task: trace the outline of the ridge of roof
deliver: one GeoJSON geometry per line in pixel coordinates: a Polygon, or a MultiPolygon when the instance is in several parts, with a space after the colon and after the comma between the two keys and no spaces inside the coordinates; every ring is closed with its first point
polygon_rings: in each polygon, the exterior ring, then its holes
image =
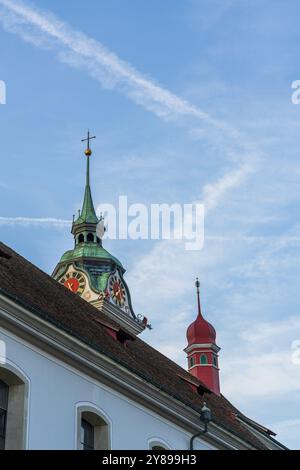
{"type": "Polygon", "coordinates": [[[276,436],[276,433],[266,427],[247,417],[241,413],[237,413],[237,417],[251,426],[261,432],[263,432],[268,435],[275,436],[276,436]]]}

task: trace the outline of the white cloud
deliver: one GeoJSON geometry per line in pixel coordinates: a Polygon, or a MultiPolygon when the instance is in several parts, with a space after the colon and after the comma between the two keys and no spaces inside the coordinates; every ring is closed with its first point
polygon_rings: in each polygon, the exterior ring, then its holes
{"type": "MultiPolygon", "coordinates": [[[[293,361],[293,351],[292,344],[295,339],[300,339],[300,318],[296,316],[291,316],[283,320],[255,323],[238,331],[233,323],[231,337],[226,339],[225,350],[221,363],[222,391],[234,401],[248,407],[252,400],[260,400],[277,402],[285,397],[296,397],[300,390],[300,366],[293,361]]],[[[299,406],[296,413],[300,413],[299,406]]]]}
{"type": "Polygon", "coordinates": [[[251,331],[241,332],[241,338],[245,343],[249,345],[252,350],[255,345],[256,351],[263,347],[270,346],[278,345],[282,339],[287,337],[294,338],[297,333],[300,339],[300,317],[293,316],[289,318],[279,321],[272,323],[266,323],[268,322],[253,325],[251,331]]]}
{"type": "Polygon", "coordinates": [[[255,171],[255,167],[253,163],[244,163],[239,167],[235,169],[231,170],[226,173],[218,180],[212,183],[206,184],[203,189],[203,201],[205,208],[206,213],[215,207],[226,193],[230,190],[241,185],[248,176],[255,171]]]}
{"type": "Polygon", "coordinates": [[[99,42],[73,29],[67,24],[50,13],[29,5],[21,1],[5,0],[0,0],[0,19],[7,30],[17,34],[24,40],[31,43],[40,48],[53,49],[57,51],[58,59],[71,66],[81,68],[100,83],[104,88],[116,88],[138,104],[162,118],[169,119],[176,119],[180,117],[188,117],[200,120],[211,126],[223,131],[235,139],[239,139],[239,132],[226,123],[212,117],[207,113],[159,85],[155,81],[144,76],[128,63],[122,60],[99,42]]]}
{"type": "Polygon", "coordinates": [[[286,396],[291,393],[300,391],[300,366],[292,363],[292,350],[288,348],[273,352],[267,352],[256,354],[245,354],[241,353],[236,359],[231,356],[222,361],[222,391],[226,396],[230,396],[233,401],[246,403],[250,400],[256,397],[263,397],[265,400],[272,396],[272,400],[286,396]]]}
{"type": "Polygon", "coordinates": [[[225,122],[213,118],[207,113],[159,85],[155,81],[144,76],[128,63],[122,60],[99,42],[73,29],[67,24],[50,13],[16,0],[0,0],[0,20],[8,31],[18,34],[23,40],[31,42],[37,47],[55,50],[60,60],[70,65],[84,69],[104,87],[115,88],[137,103],[165,119],[192,118],[192,128],[189,121],[189,131],[197,133],[200,119],[207,126],[218,130],[218,138],[220,146],[221,133],[229,139],[231,148],[226,146],[227,155],[235,162],[239,162],[237,167],[229,169],[216,182],[205,185],[203,191],[203,200],[206,212],[215,207],[228,191],[242,184],[257,168],[257,162],[261,155],[251,144],[247,143],[238,130],[225,122]],[[233,147],[240,149],[241,153],[233,152],[233,147]]]}
{"type": "Polygon", "coordinates": [[[290,442],[289,449],[299,449],[300,446],[299,441],[300,419],[296,418],[297,419],[291,419],[279,421],[275,422],[270,425],[270,428],[279,435],[281,440],[285,442],[290,442]]]}
{"type": "MultiPolygon", "coordinates": [[[[185,273],[193,273],[203,262],[203,251],[192,253],[187,252],[182,241],[170,240],[172,241],[161,241],[155,245],[152,250],[136,261],[135,266],[131,268],[130,282],[137,292],[144,290],[146,285],[151,285],[159,299],[162,295],[165,300],[173,297],[178,293],[180,289],[188,288],[190,284],[190,276],[185,273]],[[172,276],[169,274],[172,270],[172,276]]],[[[224,201],[227,193],[235,188],[240,186],[247,176],[254,171],[254,166],[248,163],[226,173],[213,183],[207,184],[203,190],[203,201],[205,209],[205,216],[219,204],[224,201]]],[[[221,255],[220,251],[216,250],[217,257],[221,255]]],[[[221,262],[221,256],[217,261],[221,262]]]]}
{"type": "MultiPolygon", "coordinates": [[[[202,199],[205,209],[205,214],[216,207],[220,202],[224,200],[226,193],[241,185],[248,175],[255,171],[254,165],[247,164],[243,164],[236,169],[230,170],[213,183],[210,183],[204,186],[202,195],[204,199],[202,199]]],[[[9,217],[0,217],[0,224],[5,225],[21,224],[24,225],[35,225],[44,224],[56,226],[61,226],[70,225],[71,221],[53,218],[9,217]]],[[[166,262],[168,263],[167,259],[170,259],[171,251],[180,249],[186,255],[186,251],[180,242],[167,242],[163,241],[156,245],[152,251],[146,255],[146,260],[141,262],[142,264],[145,262],[150,266],[157,263],[155,261],[151,261],[151,256],[166,258],[166,262]]],[[[161,269],[164,265],[160,263],[161,269]]],[[[217,239],[221,237],[214,237],[217,239]]]]}

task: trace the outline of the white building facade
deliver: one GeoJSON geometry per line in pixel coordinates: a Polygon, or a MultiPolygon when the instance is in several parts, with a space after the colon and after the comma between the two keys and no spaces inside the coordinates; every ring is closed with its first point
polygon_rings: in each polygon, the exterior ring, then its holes
{"type": "MultiPolygon", "coordinates": [[[[5,449],[83,449],[82,424],[85,421],[93,426],[93,438],[96,449],[152,449],[157,447],[167,449],[188,450],[191,436],[202,429],[198,413],[152,386],[109,358],[100,354],[78,340],[37,317],[32,312],[1,295],[0,308],[0,335],[1,347],[0,378],[9,388],[9,398],[7,403],[5,449]]],[[[241,438],[212,423],[207,434],[195,441],[194,449],[252,449],[256,447],[241,438]]],[[[281,446],[270,441],[268,446],[276,448],[281,446]]]]}

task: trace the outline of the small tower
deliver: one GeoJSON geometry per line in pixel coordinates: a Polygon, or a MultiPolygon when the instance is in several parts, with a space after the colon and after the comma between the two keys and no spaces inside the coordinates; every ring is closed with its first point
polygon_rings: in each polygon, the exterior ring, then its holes
{"type": "Polygon", "coordinates": [[[187,336],[188,346],[183,350],[187,353],[188,363],[188,371],[200,380],[213,392],[218,395],[220,395],[219,373],[218,362],[218,353],[220,349],[216,344],[216,332],[213,326],[203,318],[201,311],[200,298],[200,285],[198,277],[195,282],[197,295],[198,313],[196,320],[187,328],[187,336]]]}

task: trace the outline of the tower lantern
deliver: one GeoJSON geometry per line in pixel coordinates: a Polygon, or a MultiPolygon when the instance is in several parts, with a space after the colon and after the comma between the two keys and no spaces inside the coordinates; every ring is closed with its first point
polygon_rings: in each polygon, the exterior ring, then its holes
{"type": "Polygon", "coordinates": [[[197,277],[195,285],[197,296],[197,302],[198,312],[196,320],[187,328],[187,338],[188,344],[185,350],[187,354],[189,372],[200,380],[213,392],[218,395],[220,395],[220,393],[218,359],[218,353],[220,349],[216,344],[216,332],[213,326],[202,317],[200,298],[200,283],[197,277]]]}

